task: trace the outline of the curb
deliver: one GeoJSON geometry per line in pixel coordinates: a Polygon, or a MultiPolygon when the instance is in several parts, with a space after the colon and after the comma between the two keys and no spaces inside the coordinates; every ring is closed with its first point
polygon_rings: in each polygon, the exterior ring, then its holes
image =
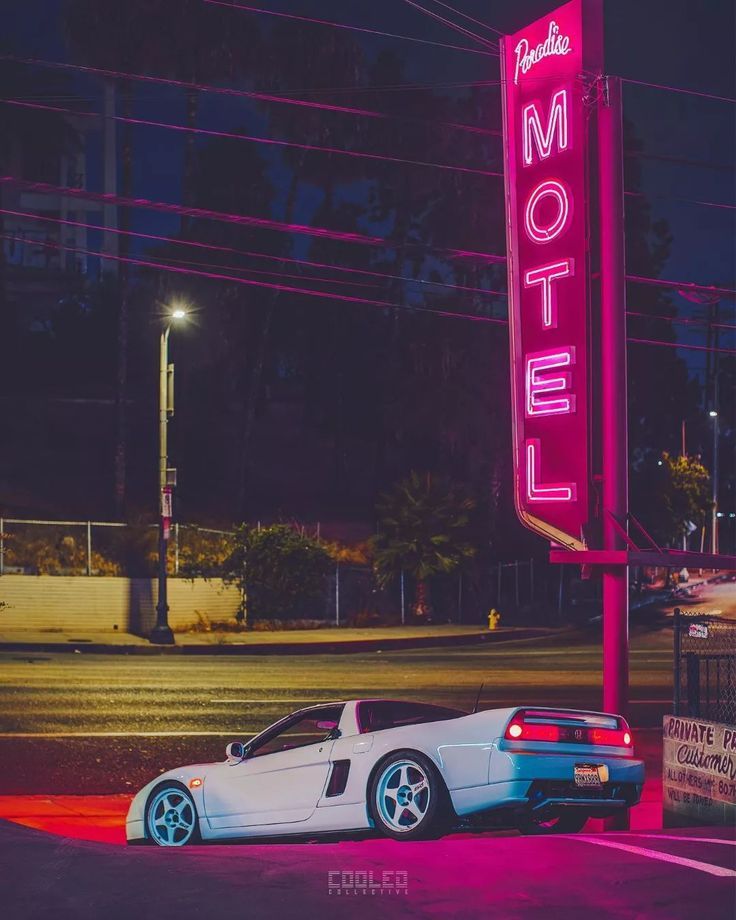
{"type": "Polygon", "coordinates": [[[0,642],[0,651],[21,652],[111,654],[132,655],[299,655],[322,654],[352,654],[361,652],[487,644],[545,637],[551,634],[549,630],[521,627],[511,633],[493,632],[462,635],[349,640],[336,642],[320,641],[305,643],[286,642],[255,644],[237,643],[170,646],[112,645],[97,643],[52,643],[0,642]]]}

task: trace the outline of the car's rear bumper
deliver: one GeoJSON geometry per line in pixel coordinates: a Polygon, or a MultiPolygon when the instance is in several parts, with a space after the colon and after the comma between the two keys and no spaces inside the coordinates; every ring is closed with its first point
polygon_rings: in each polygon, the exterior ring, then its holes
{"type": "Polygon", "coordinates": [[[501,751],[494,747],[491,759],[490,782],[486,785],[449,791],[456,814],[461,816],[492,809],[537,810],[552,806],[583,808],[601,814],[632,806],[639,801],[644,781],[644,763],[631,757],[591,755],[589,751],[576,755],[568,753],[544,754],[540,753],[501,751]],[[591,789],[577,787],[574,782],[574,767],[576,763],[606,764],[610,779],[599,788],[591,789]]]}

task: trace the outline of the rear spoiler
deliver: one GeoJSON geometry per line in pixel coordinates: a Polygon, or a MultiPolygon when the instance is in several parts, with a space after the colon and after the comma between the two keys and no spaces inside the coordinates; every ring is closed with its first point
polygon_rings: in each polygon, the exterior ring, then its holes
{"type": "Polygon", "coordinates": [[[629,725],[622,716],[574,710],[560,710],[537,708],[522,708],[515,712],[506,726],[504,738],[509,741],[538,741],[542,742],[613,746],[633,749],[633,741],[629,725]]]}

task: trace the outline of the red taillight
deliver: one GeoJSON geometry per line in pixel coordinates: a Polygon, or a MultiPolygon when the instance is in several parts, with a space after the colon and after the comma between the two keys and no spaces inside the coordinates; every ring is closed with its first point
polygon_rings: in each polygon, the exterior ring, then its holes
{"type": "Polygon", "coordinates": [[[629,732],[617,729],[592,729],[590,732],[589,742],[593,744],[613,746],[630,746],[631,738],[629,732]]]}
{"type": "Polygon", "coordinates": [[[509,725],[504,736],[510,740],[535,741],[556,742],[560,740],[560,736],[559,727],[554,725],[536,724],[524,723],[514,720],[509,725]]]}
{"type": "MultiPolygon", "coordinates": [[[[604,728],[586,725],[584,719],[574,720],[579,724],[571,723],[565,713],[550,713],[548,722],[543,720],[546,714],[541,711],[519,711],[507,727],[505,733],[505,739],[513,741],[535,741],[625,747],[633,747],[632,736],[628,725],[624,719],[618,718],[618,728],[604,728]],[[551,719],[565,719],[568,724],[555,724],[551,719]]],[[[609,723],[614,723],[614,717],[610,717],[609,723]]]]}

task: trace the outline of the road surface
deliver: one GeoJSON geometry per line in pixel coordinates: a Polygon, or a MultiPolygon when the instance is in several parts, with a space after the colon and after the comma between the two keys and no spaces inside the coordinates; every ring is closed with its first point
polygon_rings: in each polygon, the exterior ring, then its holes
{"type": "MultiPolygon", "coordinates": [[[[597,709],[601,706],[600,637],[580,634],[555,639],[520,641],[499,646],[381,652],[350,655],[234,657],[47,655],[0,653],[0,758],[5,767],[0,776],[0,793],[122,793],[136,788],[158,773],[182,763],[222,759],[225,744],[234,738],[245,739],[295,708],[318,701],[370,696],[420,699],[471,710],[482,682],[481,708],[519,704],[572,706],[597,709]]],[[[636,727],[657,728],[670,707],[672,676],[671,631],[640,628],[631,639],[632,722],[636,727]]]]}
{"type": "Polygon", "coordinates": [[[125,848],[58,837],[0,821],[0,875],[4,879],[2,915],[10,920],[98,920],[159,920],[216,917],[291,920],[310,918],[424,918],[428,917],[571,920],[645,917],[649,920],[726,920],[733,916],[736,874],[736,845],[732,830],[679,831],[672,835],[611,835],[589,834],[548,838],[490,835],[454,835],[439,841],[407,843],[377,839],[320,844],[281,843],[194,847],[171,851],[147,847],[125,848]]]}

